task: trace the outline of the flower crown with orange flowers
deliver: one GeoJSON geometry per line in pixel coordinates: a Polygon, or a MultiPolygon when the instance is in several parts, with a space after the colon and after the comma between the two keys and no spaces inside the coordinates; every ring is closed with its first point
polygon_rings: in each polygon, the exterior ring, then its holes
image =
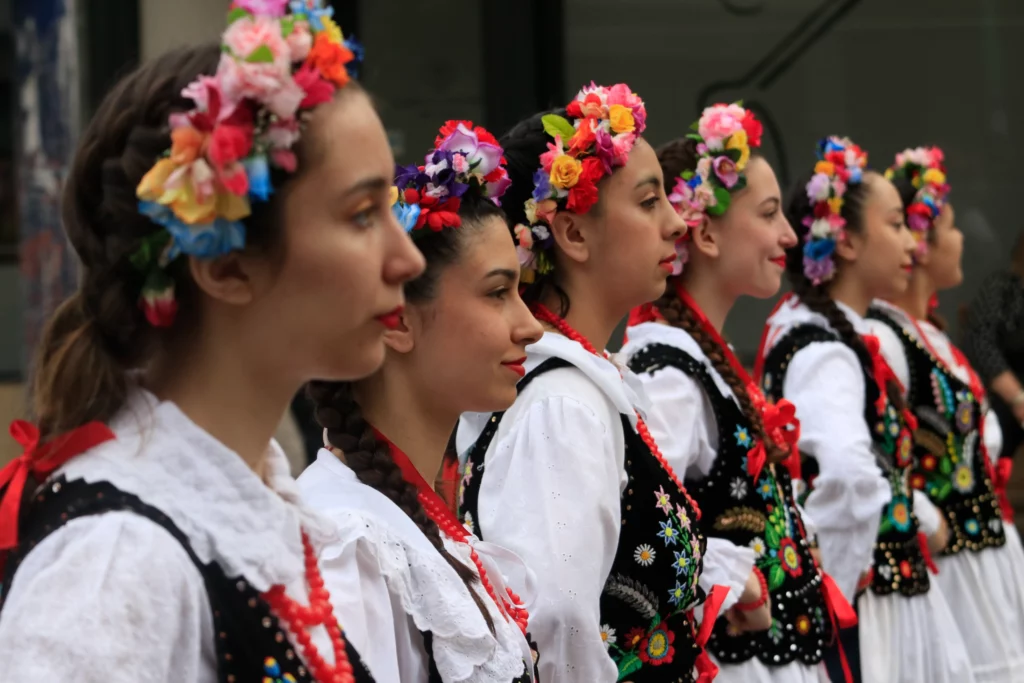
{"type": "Polygon", "coordinates": [[[271,193],[270,166],[294,173],[298,162],[293,150],[308,111],[330,99],[351,80],[348,69],[357,67],[354,51],[361,54],[361,48],[344,40],[342,31],[332,19],[333,8],[322,6],[321,0],[234,0],[229,7],[227,28],[222,37],[220,62],[214,76],[200,76],[181,92],[196,105],[192,111],[170,115],[172,147],[143,178],[136,189],[140,212],[163,228],[149,237],[131,257],[133,265],[147,274],[139,300],[149,322],[158,328],[172,325],[176,314],[173,277],[166,272],[169,264],[183,254],[212,259],[245,246],[245,227],[241,221],[251,213],[250,201],[266,201],[271,193]]]}
{"type": "Polygon", "coordinates": [[[837,243],[843,236],[846,222],[840,215],[848,185],[861,183],[868,154],[846,137],[831,136],[819,142],[817,152],[818,158],[813,175],[805,187],[805,191],[811,204],[812,213],[802,219],[803,225],[809,228],[803,248],[803,273],[815,286],[831,279],[835,273],[834,251],[837,243]]]}
{"type": "Polygon", "coordinates": [[[928,235],[947,200],[950,188],[947,182],[943,151],[938,147],[920,147],[907,149],[896,155],[894,165],[885,171],[885,177],[891,180],[901,178],[908,180],[917,190],[913,200],[906,210],[908,227],[916,239],[916,256],[923,256],[928,250],[928,235]]]}
{"type": "MultiPolygon", "coordinates": [[[[749,161],[752,148],[760,147],[763,127],[752,112],[742,107],[742,102],[731,104],[717,104],[704,109],[700,119],[691,125],[692,132],[685,137],[696,141],[697,168],[684,170],[676,180],[668,199],[690,229],[699,227],[705,216],[720,216],[726,212],[731,202],[731,195],[746,187],[746,178],[743,173],[749,161]]],[[[688,259],[687,238],[689,231],[676,242],[677,259],[673,265],[673,275],[679,275],[688,259]]]]}
{"type": "Polygon", "coordinates": [[[492,134],[482,127],[474,126],[472,121],[446,121],[435,140],[434,148],[427,154],[423,165],[397,166],[392,210],[405,229],[413,235],[424,234],[424,228],[434,231],[462,226],[459,212],[462,197],[468,192],[476,193],[500,206],[500,198],[511,184],[507,173],[502,149],[492,134]]]}
{"type": "Polygon", "coordinates": [[[646,111],[643,101],[627,85],[599,86],[593,83],[584,87],[566,107],[566,117],[550,113],[542,117],[543,130],[555,140],[547,144],[548,151],[540,156],[540,166],[534,175],[534,191],[524,207],[529,225],[518,225],[514,228],[521,264],[529,283],[534,273],[545,274],[553,270],[553,262],[546,251],[554,243],[549,229],[554,215],[559,208],[583,215],[598,201],[597,183],[615,169],[626,164],[630,152],[646,126],[646,111]]]}

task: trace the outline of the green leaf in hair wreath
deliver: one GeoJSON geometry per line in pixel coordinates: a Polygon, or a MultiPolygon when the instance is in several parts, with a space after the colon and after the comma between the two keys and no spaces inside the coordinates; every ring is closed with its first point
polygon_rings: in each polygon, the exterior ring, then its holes
{"type": "Polygon", "coordinates": [[[143,239],[138,248],[129,258],[131,264],[138,270],[146,270],[152,264],[157,262],[170,240],[170,234],[165,230],[161,229],[149,235],[143,239]]]}
{"type": "Polygon", "coordinates": [[[575,134],[575,128],[568,120],[561,116],[553,114],[547,114],[542,117],[542,124],[546,133],[552,137],[560,136],[563,143],[567,143],[575,134]]]}
{"type": "Polygon", "coordinates": [[[689,133],[684,136],[688,139],[693,140],[697,142],[703,142],[703,137],[697,133],[689,133]]]}
{"type": "Polygon", "coordinates": [[[690,126],[690,130],[697,131],[699,131],[699,119],[698,121],[694,121],[690,126]]]}
{"type": "Polygon", "coordinates": [[[249,63],[273,63],[274,57],[270,48],[266,45],[261,45],[246,57],[245,61],[249,63]]]}
{"type": "Polygon", "coordinates": [[[738,163],[742,156],[741,150],[735,148],[723,150],[722,154],[730,159],[735,163],[738,163]]]}
{"type": "Polygon", "coordinates": [[[239,7],[232,10],[228,13],[227,19],[227,23],[229,26],[236,21],[245,17],[251,16],[249,12],[243,8],[239,7]]]}
{"type": "Polygon", "coordinates": [[[287,38],[293,33],[294,29],[294,17],[290,15],[287,15],[281,19],[282,37],[287,38]]]}

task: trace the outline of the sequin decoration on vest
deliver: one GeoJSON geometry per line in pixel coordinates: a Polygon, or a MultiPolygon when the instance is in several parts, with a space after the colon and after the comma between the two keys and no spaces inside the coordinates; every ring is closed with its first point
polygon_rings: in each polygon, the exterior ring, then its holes
{"type": "MultiPolygon", "coordinates": [[[[626,416],[621,417],[625,442],[625,466],[628,483],[621,500],[621,530],[616,554],[599,603],[602,632],[610,656],[618,667],[619,679],[639,683],[661,681],[691,681],[697,660],[702,651],[696,640],[692,608],[704,601],[704,592],[698,585],[706,543],[696,526],[696,513],[634,429],[626,416]]],[[[481,540],[486,538],[478,522],[477,507],[482,479],[486,475],[485,454],[498,429],[504,413],[495,413],[469,452],[460,487],[460,515],[481,540]]],[[[538,366],[518,383],[520,392],[542,373],[571,365],[554,357],[538,366]]]]}
{"type": "Polygon", "coordinates": [[[1001,510],[987,465],[980,432],[983,416],[981,404],[968,385],[962,381],[905,329],[882,310],[872,309],[868,316],[884,323],[896,332],[905,349],[910,375],[908,400],[918,420],[918,427],[914,435],[914,466],[910,482],[913,489],[924,491],[945,516],[951,534],[942,555],[955,555],[966,549],[976,552],[986,548],[1002,546],[1005,542],[1001,510]]]}
{"type": "MultiPolygon", "coordinates": [[[[910,483],[912,459],[913,437],[905,415],[890,402],[875,380],[872,357],[861,351],[852,348],[856,353],[864,371],[865,383],[864,418],[871,432],[877,463],[888,481],[892,492],[892,499],[882,511],[879,531],[874,551],[870,588],[877,595],[897,593],[908,597],[928,592],[930,584],[925,559],[918,537],[918,523],[913,513],[910,483]]],[[[765,360],[762,384],[765,394],[774,400],[780,398],[785,377],[790,361],[797,352],[814,343],[843,341],[835,333],[816,325],[804,324],[792,328],[775,344],[765,360]]],[[[813,457],[805,455],[806,466],[804,470],[809,486],[813,487],[813,473],[817,471],[817,464],[813,457]]]]}
{"type": "Polygon", "coordinates": [[[767,665],[778,666],[797,660],[809,665],[820,663],[827,643],[831,642],[832,630],[822,591],[822,578],[810,554],[801,519],[792,495],[792,483],[786,467],[764,466],[755,483],[748,472],[747,454],[754,444],[749,422],[734,400],[722,393],[703,364],[677,347],[653,343],[632,356],[629,367],[635,372],[653,374],[667,367],[676,368],[699,383],[711,404],[719,434],[715,463],[707,476],[699,480],[687,479],[686,484],[702,510],[701,529],[708,535],[723,538],[739,546],[751,547],[756,556],[756,565],[766,578],[772,600],[772,623],[767,632],[735,633],[724,619],[719,619],[707,647],[721,663],[731,664],[743,662],[755,657],[767,665]]]}

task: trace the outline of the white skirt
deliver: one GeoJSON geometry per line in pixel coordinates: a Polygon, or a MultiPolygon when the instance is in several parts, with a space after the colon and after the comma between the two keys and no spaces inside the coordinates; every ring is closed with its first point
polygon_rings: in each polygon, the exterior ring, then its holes
{"type": "Polygon", "coordinates": [[[756,658],[737,664],[722,664],[712,657],[720,669],[714,683],[830,683],[823,663],[817,666],[809,666],[800,662],[792,662],[783,666],[769,667],[756,658]]]}
{"type": "Polygon", "coordinates": [[[879,596],[868,590],[858,599],[860,653],[862,683],[974,683],[974,677],[966,646],[947,603],[932,576],[932,587],[926,594],[908,598],[895,594],[879,596]]]}
{"type": "Polygon", "coordinates": [[[953,556],[936,558],[939,574],[931,578],[941,589],[966,644],[977,683],[1018,683],[1024,680],[1024,551],[1017,529],[1007,523],[1004,527],[1007,542],[1003,547],[986,549],[978,553],[965,551],[953,556]]]}

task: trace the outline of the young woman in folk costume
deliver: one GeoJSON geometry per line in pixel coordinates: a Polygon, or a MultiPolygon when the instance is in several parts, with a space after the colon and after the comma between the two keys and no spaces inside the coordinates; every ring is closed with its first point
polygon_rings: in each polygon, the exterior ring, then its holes
{"type": "Polygon", "coordinates": [[[539,339],[542,329],[518,296],[519,260],[498,202],[509,182],[498,143],[487,131],[468,122],[450,121],[443,127],[423,165],[397,169],[397,212],[428,261],[425,273],[405,286],[407,306],[385,338],[388,348],[385,363],[376,374],[356,382],[312,382],[309,392],[325,432],[325,448],[298,480],[305,499],[340,525],[342,540],[325,548],[322,557],[324,578],[346,631],[379,681],[499,683],[534,680],[534,655],[526,638],[527,614],[492,559],[495,550],[506,559],[504,574],[519,579],[515,590],[521,590],[528,572],[520,562],[515,573],[508,568],[517,558],[471,536],[428,482],[433,482],[460,414],[468,410],[503,410],[514,402],[527,344],[539,339]]]}
{"type": "Polygon", "coordinates": [[[908,289],[888,302],[876,301],[869,314],[869,325],[881,343],[881,350],[906,391],[906,398],[917,419],[912,482],[915,512],[924,530],[935,540],[932,548],[939,571],[936,580],[966,641],[977,681],[1013,681],[1024,666],[1024,555],[1018,535],[1005,533],[1012,525],[1012,512],[1002,509],[986,439],[987,427],[999,423],[987,410],[982,382],[942,329],[942,322],[929,314],[929,303],[938,292],[960,284],[963,235],[955,225],[941,148],[904,149],[887,172],[903,198],[907,223],[916,239],[915,265],[908,289]],[[1004,515],[1009,512],[1011,524],[1004,527],[1004,515]]]}
{"type": "Polygon", "coordinates": [[[672,467],[686,475],[686,483],[703,511],[701,525],[709,540],[704,573],[722,572],[722,579],[732,590],[707,648],[722,666],[717,680],[751,682],[818,681],[824,651],[832,639],[836,607],[844,625],[856,623],[853,611],[832,582],[816,566],[785,461],[798,465],[794,447],[800,430],[791,404],[783,398],[777,406],[767,402],[720,333],[727,315],[739,296],[769,297],[778,293],[788,250],[797,239],[783,212],[781,192],[771,165],[754,151],[760,145],[761,125],[752,113],[735,104],[706,108],[689,139],[674,140],[657,151],[666,178],[676,178],[670,200],[688,223],[689,231],[681,247],[680,267],[661,300],[633,311],[621,356],[639,376],[652,405],[650,427],[672,467]],[[720,553],[709,552],[717,545],[724,546],[720,553]],[[718,567],[720,557],[732,561],[718,567]]]}
{"type": "Polygon", "coordinates": [[[339,627],[318,569],[315,553],[333,534],[330,523],[302,507],[283,452],[272,441],[273,430],[301,385],[314,377],[355,378],[374,372],[384,358],[384,329],[403,300],[401,284],[421,271],[424,261],[392,216],[389,204],[393,162],[384,131],[366,95],[347,79],[346,65],[352,58],[339,29],[319,3],[235,2],[222,45],[178,50],[145,65],[115,85],[84,132],[65,191],[64,224],[82,265],[82,287],[56,311],[44,335],[32,388],[36,425],[18,421],[11,430],[26,452],[3,470],[2,546],[6,559],[0,620],[0,680],[370,681],[370,675],[339,627]]]}
{"type": "MultiPolygon", "coordinates": [[[[848,652],[860,651],[858,678],[866,682],[973,681],[963,642],[941,593],[929,583],[927,542],[920,537],[910,490],[914,419],[904,405],[897,385],[864,319],[872,299],[895,297],[905,291],[910,277],[914,241],[903,219],[903,206],[896,188],[880,174],[865,169],[867,154],[846,138],[830,137],[819,143],[817,164],[808,182],[799,184],[787,208],[787,217],[798,234],[798,244],[787,251],[787,272],[795,296],[783,302],[768,320],[759,360],[763,388],[770,398],[787,398],[795,405],[802,429],[798,447],[805,456],[804,471],[811,488],[804,505],[817,529],[822,565],[849,599],[857,592],[858,628],[840,633],[848,652]]],[[[837,678],[835,659],[830,662],[833,679],[837,678]]]]}
{"type": "MultiPolygon", "coordinates": [[[[518,398],[507,412],[464,416],[458,431],[458,452],[468,452],[461,489],[461,514],[479,537],[517,552],[538,577],[537,599],[531,608],[531,631],[541,646],[540,675],[547,681],[692,680],[695,668],[708,669],[692,609],[704,600],[704,590],[698,585],[705,542],[695,527],[699,513],[647,429],[643,415],[647,408],[634,377],[602,353],[617,323],[634,307],[661,296],[675,256],[674,244],[686,227],[667,201],[661,169],[653,149],[641,136],[647,115],[642,101],[623,84],[606,87],[590,84],[563,110],[538,114],[518,124],[502,138],[512,184],[503,202],[516,236],[527,282],[522,294],[546,330],[528,352],[518,398]]],[[[709,628],[717,609],[706,608],[709,628]]]]}

